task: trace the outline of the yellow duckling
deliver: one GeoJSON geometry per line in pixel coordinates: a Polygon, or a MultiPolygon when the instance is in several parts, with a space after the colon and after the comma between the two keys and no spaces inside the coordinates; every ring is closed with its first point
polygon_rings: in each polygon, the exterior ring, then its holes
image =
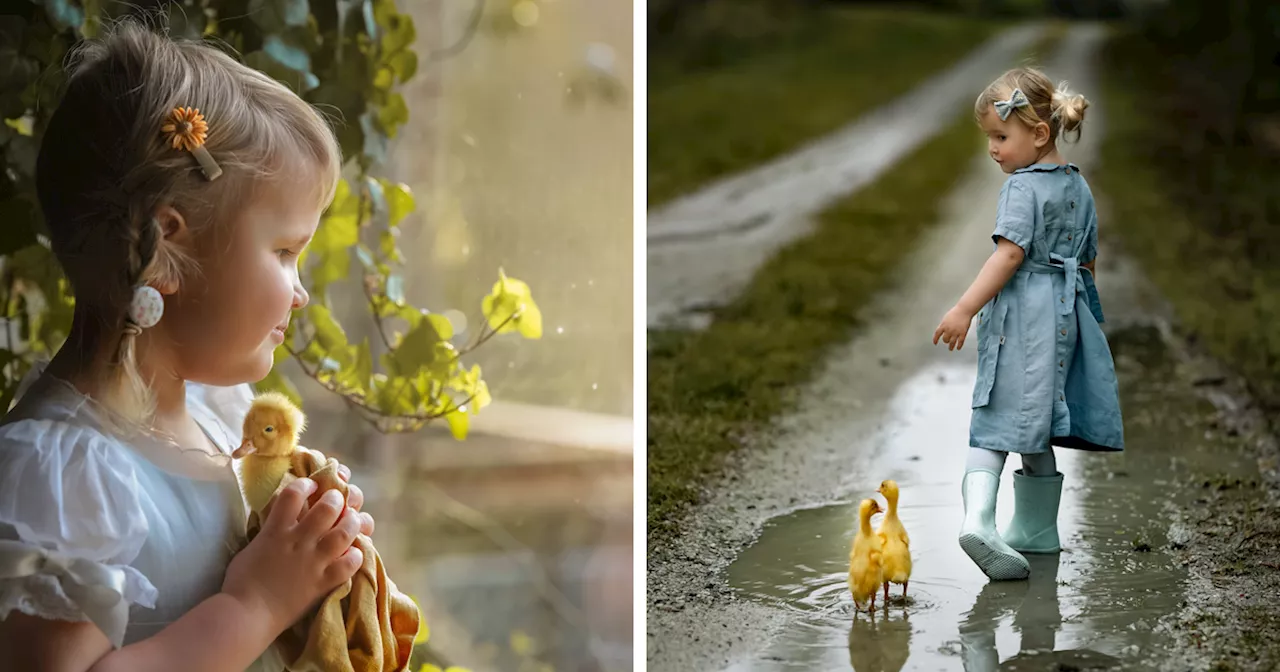
{"type": "Polygon", "coordinates": [[[243,458],[241,468],[242,485],[250,510],[260,514],[290,471],[293,457],[298,447],[298,437],[305,428],[305,415],[284,395],[274,392],[266,392],[255,398],[245,418],[243,430],[243,443],[231,454],[235,458],[243,458]]]}
{"type": "Polygon", "coordinates": [[[876,595],[883,581],[882,560],[882,542],[879,536],[872,530],[870,521],[871,515],[883,512],[875,499],[865,499],[859,505],[859,528],[854,538],[851,549],[848,581],[856,609],[860,610],[863,603],[870,599],[869,611],[874,611],[876,595]]]}
{"type": "Polygon", "coordinates": [[[910,551],[910,539],[898,515],[899,488],[894,480],[884,480],[877,491],[886,498],[888,509],[877,531],[882,543],[884,587],[884,593],[886,604],[888,600],[889,583],[903,584],[903,597],[905,598],[912,567],[910,551]]]}

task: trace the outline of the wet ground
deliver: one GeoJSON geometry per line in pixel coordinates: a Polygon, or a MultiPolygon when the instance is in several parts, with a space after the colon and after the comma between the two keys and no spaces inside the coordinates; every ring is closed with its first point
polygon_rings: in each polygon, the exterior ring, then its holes
{"type": "MultiPolygon", "coordinates": [[[[939,364],[922,369],[898,388],[887,409],[886,430],[872,440],[876,448],[860,472],[867,474],[860,495],[872,496],[880,478],[895,478],[903,490],[900,515],[913,539],[914,572],[906,600],[897,588],[874,615],[852,613],[846,582],[848,545],[856,527],[856,503],[851,500],[794,512],[769,521],[758,539],[725,572],[728,583],[750,599],[793,613],[795,618],[768,645],[728,668],[734,670],[931,670],[1060,669],[1157,669],[1171,636],[1168,620],[1182,608],[1187,571],[1174,555],[1174,547],[1186,541],[1188,532],[1178,524],[1178,512],[1194,505],[1206,480],[1257,480],[1256,466],[1243,446],[1226,436],[1203,431],[1216,411],[1178,376],[1158,328],[1134,326],[1112,335],[1130,438],[1126,453],[1101,455],[1059,449],[1059,468],[1066,478],[1059,524],[1064,550],[1059,556],[1032,556],[1033,576],[1028,582],[989,583],[959,548],[955,538],[963,516],[956,477],[963,472],[964,451],[941,437],[965,435],[969,421],[964,400],[976,376],[971,366],[939,364]]],[[[1002,527],[1012,514],[1012,493],[1006,476],[996,519],[1002,527]]]]}
{"type": "MultiPolygon", "coordinates": [[[[971,348],[952,354],[928,342],[939,319],[989,254],[995,197],[1005,176],[985,158],[976,156],[960,186],[944,202],[945,219],[903,267],[893,289],[868,310],[867,328],[830,356],[824,370],[802,395],[800,410],[732,459],[722,481],[711,487],[671,548],[652,551],[649,560],[648,658],[651,669],[706,670],[1206,669],[1188,651],[1189,633],[1210,622],[1195,605],[1221,598],[1220,578],[1208,579],[1199,564],[1221,562],[1223,545],[1202,544],[1204,519],[1218,500],[1205,497],[1227,484],[1257,483],[1259,466],[1242,437],[1224,429],[1219,419],[1230,395],[1209,402],[1201,376],[1169,326],[1168,309],[1128,259],[1108,244],[1104,228],[1098,280],[1122,387],[1128,450],[1115,456],[1058,450],[1060,469],[1066,477],[1060,521],[1064,553],[1035,559],[1029,582],[989,584],[955,543],[962,515],[960,490],[976,356],[971,348]],[[844,581],[856,499],[870,495],[883,478],[896,478],[902,487],[902,518],[912,536],[915,569],[908,600],[893,599],[874,616],[852,614],[844,581]]],[[[1102,33],[1082,25],[1069,34],[1046,68],[1081,91],[1098,91],[1092,60],[1102,33]]],[[[1063,151],[1088,177],[1105,124],[1105,101],[1094,95],[1084,141],[1063,151]]],[[[997,521],[1003,525],[1011,514],[1011,477],[1005,475],[997,521]]]]}

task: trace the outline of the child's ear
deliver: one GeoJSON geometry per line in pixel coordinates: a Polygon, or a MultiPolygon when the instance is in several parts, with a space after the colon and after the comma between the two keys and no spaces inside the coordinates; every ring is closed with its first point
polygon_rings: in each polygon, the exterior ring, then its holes
{"type": "Polygon", "coordinates": [[[163,295],[172,295],[178,291],[184,265],[190,261],[185,251],[191,249],[191,232],[182,214],[175,208],[170,205],[162,205],[157,208],[149,225],[159,228],[159,244],[151,269],[149,283],[163,295]]]}
{"type": "Polygon", "coordinates": [[[1034,136],[1034,144],[1036,148],[1043,148],[1049,142],[1050,134],[1050,129],[1047,123],[1043,122],[1038,122],[1033,130],[1034,136]]]}

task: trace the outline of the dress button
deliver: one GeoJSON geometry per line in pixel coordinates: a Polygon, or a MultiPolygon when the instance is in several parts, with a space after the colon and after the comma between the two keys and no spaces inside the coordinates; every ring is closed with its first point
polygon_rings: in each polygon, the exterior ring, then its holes
{"type": "Polygon", "coordinates": [[[1064,360],[1060,360],[1059,364],[1060,368],[1064,366],[1064,360]]]}
{"type": "Polygon", "coordinates": [[[1067,334],[1067,330],[1066,329],[1062,329],[1061,331],[1060,329],[1060,333],[1065,336],[1067,334]]]}
{"type": "Polygon", "coordinates": [[[1065,297],[1060,297],[1060,301],[1061,303],[1065,303],[1065,297]]]}
{"type": "Polygon", "coordinates": [[[1065,397],[1064,395],[1060,395],[1060,401],[1065,401],[1065,397]]]}
{"type": "Polygon", "coordinates": [[[999,339],[999,344],[1003,345],[1004,343],[1005,345],[1005,337],[1003,336],[1002,335],[999,339]]]}
{"type": "Polygon", "coordinates": [[[1073,234],[1068,234],[1067,238],[1069,241],[1073,239],[1073,234]]]}
{"type": "Polygon", "coordinates": [[[1075,202],[1073,201],[1070,202],[1070,206],[1073,210],[1075,207],[1075,202]]]}

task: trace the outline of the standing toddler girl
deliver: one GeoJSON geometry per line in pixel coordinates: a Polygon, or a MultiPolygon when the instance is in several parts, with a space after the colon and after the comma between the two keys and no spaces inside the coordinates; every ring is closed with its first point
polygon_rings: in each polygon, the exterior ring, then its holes
{"type": "Polygon", "coordinates": [[[988,138],[988,152],[1009,176],[1001,191],[994,233],[995,250],[967,291],[943,319],[933,336],[953,349],[962,347],[972,319],[978,316],[978,377],[973,396],[969,454],[962,486],[965,515],[959,539],[961,547],[990,579],[1027,579],[1031,568],[1021,553],[1057,553],[1060,549],[1056,522],[1063,478],[1056,468],[1052,445],[1104,452],[1124,449],[1117,380],[1109,347],[1100,327],[1103,317],[1093,278],[1097,249],[1097,218],[1092,194],[1078,167],[1064,160],[1056,145],[1065,132],[1079,132],[1088,103],[1083,97],[1058,89],[1039,71],[1022,67],[1003,74],[977,98],[974,114],[988,138]],[[1000,475],[1009,452],[1021,454],[1023,469],[1014,472],[1015,510],[1011,525],[1002,536],[996,531],[994,515],[1000,475]]]}
{"type": "Polygon", "coordinates": [[[281,84],[210,47],[167,39],[127,21],[77,51],[63,99],[43,135],[35,182],[53,248],[76,297],[70,337],[51,362],[32,371],[0,428],[0,655],[6,669],[30,671],[281,670],[270,643],[328,592],[352,576],[363,560],[352,542],[357,532],[372,533],[372,519],[357,510],[363,497],[353,486],[345,509],[335,491],[307,505],[316,483],[302,478],[277,495],[259,535],[232,559],[245,537],[246,514],[230,455],[239,446],[252,383],[268,374],[291,313],[309,300],[299,281],[297,263],[336,187],[341,158],[333,133],[318,113],[281,84]]]}

